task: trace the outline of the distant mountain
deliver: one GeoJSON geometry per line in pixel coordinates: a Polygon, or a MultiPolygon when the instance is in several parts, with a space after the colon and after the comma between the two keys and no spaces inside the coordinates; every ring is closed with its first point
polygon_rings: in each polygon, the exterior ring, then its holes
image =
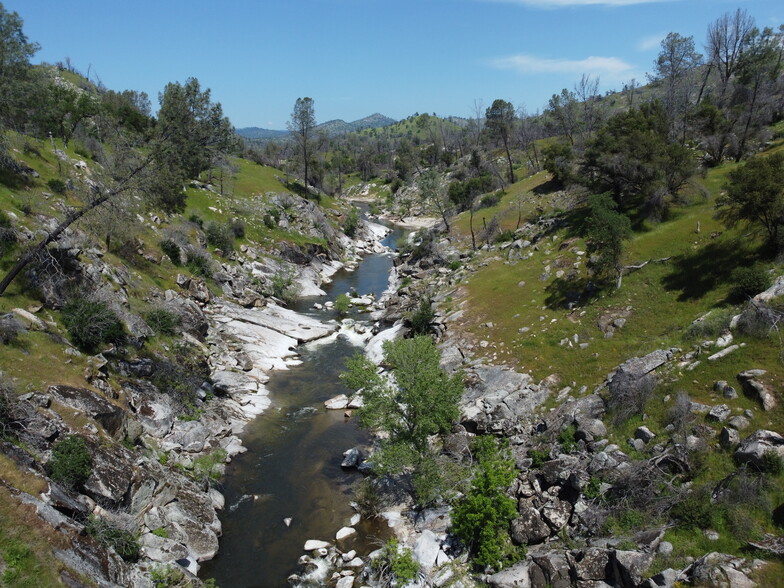
{"type": "MultiPolygon", "coordinates": [[[[378,113],[375,113],[371,115],[350,123],[338,119],[325,122],[316,126],[316,130],[325,132],[331,135],[353,132],[368,128],[379,128],[392,125],[398,122],[393,119],[378,113]]],[[[252,140],[273,140],[285,138],[290,133],[287,131],[266,129],[255,127],[247,127],[245,128],[236,129],[237,134],[245,138],[252,140]]]]}
{"type": "Polygon", "coordinates": [[[289,135],[288,131],[275,130],[265,129],[257,127],[247,127],[245,128],[236,129],[236,133],[241,136],[248,139],[262,140],[271,139],[279,139],[289,135]]]}

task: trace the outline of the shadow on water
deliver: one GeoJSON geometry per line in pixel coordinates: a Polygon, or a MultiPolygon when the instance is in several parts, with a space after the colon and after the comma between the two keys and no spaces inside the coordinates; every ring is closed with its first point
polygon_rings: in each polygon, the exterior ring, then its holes
{"type": "MultiPolygon", "coordinates": [[[[369,437],[353,420],[345,418],[343,411],[325,411],[323,401],[346,391],[339,379],[346,359],[359,349],[339,337],[335,342],[309,345],[301,349],[302,364],[289,370],[273,373],[268,385],[272,407],[248,425],[242,439],[249,452],[234,458],[223,480],[226,508],[221,515],[223,535],[217,557],[203,566],[201,576],[214,579],[220,587],[277,587],[285,585],[286,578],[297,570],[297,561],[307,539],[332,540],[339,527],[346,526],[354,513],[348,504],[352,499],[352,487],[362,475],[340,468],[343,452],[351,447],[368,445],[369,437]],[[283,521],[289,517],[293,520],[288,527],[283,521]]],[[[379,297],[387,287],[392,258],[388,255],[367,256],[354,272],[340,271],[333,278],[326,299],[333,299],[343,292],[355,291],[361,295],[372,293],[379,297]]],[[[352,543],[341,543],[340,547],[366,553],[377,547],[376,537],[383,530],[363,521],[358,528],[358,538],[352,543]]],[[[310,308],[316,298],[299,303],[299,311],[310,308]]],[[[401,233],[397,232],[386,239],[391,246],[401,233]]]]}

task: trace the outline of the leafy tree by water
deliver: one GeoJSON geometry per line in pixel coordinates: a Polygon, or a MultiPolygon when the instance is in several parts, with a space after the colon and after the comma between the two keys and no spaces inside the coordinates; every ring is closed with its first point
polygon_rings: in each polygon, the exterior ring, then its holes
{"type": "MultiPolygon", "coordinates": [[[[350,389],[362,391],[365,406],[358,412],[361,425],[375,431],[385,431],[389,435],[380,441],[380,448],[374,453],[373,460],[376,471],[382,474],[396,474],[412,470],[415,481],[414,493],[421,502],[429,502],[448,492],[438,483],[434,483],[432,461],[437,459],[429,444],[429,437],[434,434],[448,432],[459,415],[458,402],[463,390],[462,378],[457,374],[450,377],[440,366],[440,355],[429,336],[420,336],[415,338],[387,342],[384,346],[384,364],[388,366],[393,376],[392,380],[377,372],[376,366],[363,355],[357,354],[347,362],[347,371],[340,376],[350,389]]],[[[448,476],[438,476],[449,485],[448,476]]]]}

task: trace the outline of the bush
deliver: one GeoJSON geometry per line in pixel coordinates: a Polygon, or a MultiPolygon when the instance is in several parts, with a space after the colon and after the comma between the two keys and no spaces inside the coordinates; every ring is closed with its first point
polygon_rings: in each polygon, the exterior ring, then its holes
{"type": "Polygon", "coordinates": [[[87,351],[94,351],[99,344],[106,343],[113,343],[122,344],[125,338],[124,328],[117,316],[105,303],[79,298],[68,303],[62,310],[62,319],[72,341],[78,347],[87,351]]]}
{"type": "Polygon", "coordinates": [[[480,199],[479,204],[479,208],[489,208],[495,206],[500,203],[503,193],[501,190],[485,195],[480,199]]]}
{"type": "Polygon", "coordinates": [[[9,252],[13,249],[17,241],[16,233],[14,232],[10,218],[4,211],[0,210],[0,258],[4,257],[9,252]]]}
{"type": "Polygon", "coordinates": [[[512,560],[517,560],[521,554],[512,544],[509,534],[509,525],[517,515],[517,502],[505,492],[515,477],[515,464],[506,444],[499,446],[494,438],[487,436],[475,438],[474,453],[478,460],[477,472],[472,481],[471,489],[463,499],[455,505],[452,515],[453,533],[470,547],[473,557],[473,561],[478,567],[499,570],[512,560]]]}
{"type": "Polygon", "coordinates": [[[391,538],[385,545],[382,551],[381,556],[373,560],[373,567],[379,575],[380,585],[392,585],[403,586],[415,579],[420,567],[413,558],[411,550],[407,548],[401,548],[396,538],[391,538]]]}
{"type": "Polygon", "coordinates": [[[771,281],[769,274],[760,266],[756,265],[735,268],[731,273],[730,278],[733,284],[730,294],[730,298],[734,301],[742,301],[748,298],[751,298],[770,287],[771,281]]]}
{"type": "Polygon", "coordinates": [[[244,221],[236,218],[231,221],[230,225],[230,229],[235,238],[240,238],[240,239],[245,237],[246,229],[246,225],[244,221]]]}
{"type": "Polygon", "coordinates": [[[686,337],[693,339],[705,339],[714,338],[718,336],[729,327],[730,322],[735,312],[733,309],[716,309],[712,310],[691,323],[686,331],[686,337]]]}
{"type": "Polygon", "coordinates": [[[190,248],[188,251],[188,256],[186,266],[192,274],[206,278],[212,278],[212,261],[207,253],[195,248],[190,248]]]}
{"type": "Polygon", "coordinates": [[[435,317],[435,312],[432,307],[431,299],[428,297],[421,299],[419,307],[410,317],[411,329],[415,335],[424,335],[429,332],[431,323],[435,317]]]}
{"type": "Polygon", "coordinates": [[[199,228],[203,228],[204,224],[204,222],[196,213],[192,213],[188,218],[189,222],[193,223],[199,227],[199,228]]]}
{"type": "Polygon", "coordinates": [[[88,534],[105,546],[113,548],[118,555],[124,560],[130,562],[134,562],[139,559],[141,551],[141,547],[135,535],[129,531],[121,528],[95,515],[91,515],[88,519],[85,529],[88,534]]]}
{"type": "Polygon", "coordinates": [[[273,296],[287,303],[295,302],[300,292],[299,285],[295,280],[295,275],[293,270],[285,269],[281,268],[271,277],[270,282],[271,291],[269,293],[273,296]]]}
{"type": "Polygon", "coordinates": [[[159,334],[168,335],[172,335],[176,334],[176,328],[183,322],[179,315],[163,309],[155,309],[146,314],[146,321],[152,330],[159,334]]]}
{"type": "Polygon", "coordinates": [[[212,221],[207,224],[205,230],[207,243],[220,250],[225,254],[233,250],[233,240],[234,236],[231,227],[217,222],[212,221]]]}
{"type": "Polygon", "coordinates": [[[51,458],[47,464],[46,468],[51,478],[55,481],[70,488],[78,487],[88,479],[92,471],[92,459],[83,438],[77,435],[70,435],[53,446],[51,458]]]}
{"type": "Polygon", "coordinates": [[[360,219],[358,208],[352,207],[346,216],[346,217],[343,229],[344,233],[349,237],[354,237],[358,228],[360,219]]]}
{"type": "Polygon", "coordinates": [[[65,193],[67,189],[66,183],[59,179],[54,178],[47,181],[47,185],[54,193],[61,194],[65,193]]]}
{"type": "Polygon", "coordinates": [[[337,296],[334,302],[334,308],[341,316],[346,315],[350,307],[350,298],[347,293],[342,293],[337,296]]]}
{"type": "Polygon", "coordinates": [[[166,239],[161,241],[159,245],[162,252],[169,257],[171,261],[176,267],[182,264],[181,251],[179,246],[173,239],[166,239]]]}
{"type": "Polygon", "coordinates": [[[550,460],[550,455],[548,450],[542,450],[532,449],[528,451],[528,456],[532,459],[532,463],[531,467],[534,469],[542,468],[541,467],[544,463],[550,460]]]}

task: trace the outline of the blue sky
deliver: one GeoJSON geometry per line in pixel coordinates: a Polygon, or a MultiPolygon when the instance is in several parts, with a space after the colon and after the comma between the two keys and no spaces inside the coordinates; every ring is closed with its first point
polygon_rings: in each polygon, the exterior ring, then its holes
{"type": "Polygon", "coordinates": [[[76,68],[114,90],[133,89],[147,92],[156,108],[158,94],[168,82],[197,77],[237,127],[285,128],[297,97],[312,96],[318,123],[337,118],[351,121],[376,112],[398,119],[420,112],[471,117],[477,104],[484,109],[499,97],[534,112],[543,108],[551,94],[573,87],[583,73],[600,77],[600,90],[619,89],[632,78],[644,82],[658,53],[660,40],[670,31],[693,37],[701,48],[708,24],[725,12],[744,7],[760,27],[784,24],[784,2],[769,0],[222,0],[0,0],[7,10],[20,13],[27,37],[43,47],[33,60],[53,63],[69,57],[76,68]]]}

